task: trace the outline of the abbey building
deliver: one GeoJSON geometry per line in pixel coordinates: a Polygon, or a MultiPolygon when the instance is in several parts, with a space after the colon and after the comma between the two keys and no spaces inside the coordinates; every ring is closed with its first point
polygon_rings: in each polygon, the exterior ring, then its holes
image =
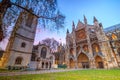
{"type": "Polygon", "coordinates": [[[120,23],[119,25],[115,25],[115,27],[112,26],[112,27],[104,29],[103,28],[102,24],[94,17],[93,20],[94,25],[89,25],[85,16],[84,17],[84,23],[83,23],[80,21],[78,21],[78,25],[77,23],[76,27],[73,21],[72,27],[72,31],[70,34],[69,30],[67,30],[66,37],[66,44],[63,48],[62,44],[61,46],[58,46],[58,50],[57,53],[59,54],[52,54],[49,47],[44,45],[39,44],[35,46],[33,46],[36,31],[37,23],[38,20],[37,17],[25,11],[24,11],[20,13],[20,14],[10,37],[6,50],[1,52],[0,50],[0,67],[6,67],[10,66],[14,69],[15,68],[23,69],[27,67],[29,67],[32,69],[48,69],[55,68],[54,65],[59,64],[63,64],[67,65],[67,68],[106,68],[104,69],[113,68],[118,68],[120,65],[120,23]]]}
{"type": "MultiPolygon", "coordinates": [[[[118,40],[116,35],[112,33],[108,32],[105,32],[101,23],[94,17],[93,20],[94,25],[89,25],[85,16],[84,17],[84,23],[83,23],[80,21],[79,20],[77,25],[76,27],[73,21],[72,27],[72,31],[70,34],[69,30],[67,30],[66,37],[66,63],[69,69],[70,68],[107,68],[115,68],[119,66],[120,65],[120,61],[119,50],[118,51],[118,52],[112,47],[114,43],[111,44],[111,41],[117,41],[118,45],[120,45],[120,42],[116,40],[118,40]]],[[[120,48],[116,48],[118,49],[120,48]]]]}

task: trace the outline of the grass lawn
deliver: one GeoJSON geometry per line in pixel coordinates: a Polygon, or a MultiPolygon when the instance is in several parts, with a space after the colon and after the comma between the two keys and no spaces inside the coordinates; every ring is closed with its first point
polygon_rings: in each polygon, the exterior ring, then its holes
{"type": "Polygon", "coordinates": [[[0,73],[3,72],[18,72],[22,70],[9,70],[6,68],[0,68],[0,73]]]}
{"type": "Polygon", "coordinates": [[[120,80],[120,69],[116,69],[118,70],[80,70],[76,71],[62,72],[53,73],[39,74],[28,75],[14,76],[0,76],[0,80],[120,80]]]}

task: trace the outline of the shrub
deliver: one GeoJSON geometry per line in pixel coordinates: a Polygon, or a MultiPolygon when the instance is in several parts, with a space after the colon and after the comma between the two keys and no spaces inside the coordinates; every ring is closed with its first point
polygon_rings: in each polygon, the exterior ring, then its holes
{"type": "Polygon", "coordinates": [[[58,64],[58,68],[65,68],[63,69],[67,68],[67,65],[66,64],[58,64]]]}

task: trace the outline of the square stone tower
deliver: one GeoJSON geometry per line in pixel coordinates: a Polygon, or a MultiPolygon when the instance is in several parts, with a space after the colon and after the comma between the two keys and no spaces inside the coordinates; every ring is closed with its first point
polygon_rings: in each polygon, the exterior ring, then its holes
{"type": "MultiPolygon", "coordinates": [[[[37,23],[38,20],[36,16],[32,14],[28,13],[30,12],[22,11],[24,12],[21,12],[15,25],[9,40],[6,50],[2,57],[0,61],[0,67],[8,67],[6,66],[16,67],[16,66],[20,68],[23,68],[27,66],[30,62],[32,51],[34,40],[36,31],[37,23]]],[[[30,10],[31,12],[33,11],[31,10],[30,10]]]]}

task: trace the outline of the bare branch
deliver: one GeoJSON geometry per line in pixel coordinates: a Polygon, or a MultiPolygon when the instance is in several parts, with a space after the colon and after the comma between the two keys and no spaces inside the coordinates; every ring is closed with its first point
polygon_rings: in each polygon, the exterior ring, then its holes
{"type": "Polygon", "coordinates": [[[59,16],[51,17],[52,18],[45,16],[39,16],[35,14],[31,11],[30,10],[19,5],[11,2],[11,5],[14,5],[24,10],[37,17],[37,18],[41,18],[54,20],[59,16]]]}

